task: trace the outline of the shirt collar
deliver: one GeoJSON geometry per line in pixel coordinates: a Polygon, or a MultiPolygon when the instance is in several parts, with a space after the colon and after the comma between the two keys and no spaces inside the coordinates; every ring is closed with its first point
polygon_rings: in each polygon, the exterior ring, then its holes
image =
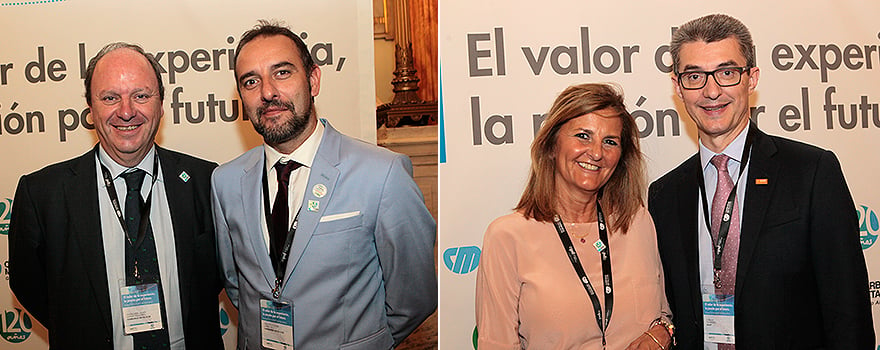
{"type": "MultiPolygon", "coordinates": [[[[726,155],[737,162],[742,162],[742,157],[746,139],[750,126],[746,126],[740,133],[721,153],[726,155]]],[[[703,171],[705,171],[709,165],[711,160],[716,154],[704,146],[702,142],[698,142],[701,164],[703,171]]]]}
{"type": "Polygon", "coordinates": [[[148,176],[153,177],[153,164],[156,152],[154,143],[141,162],[134,167],[129,168],[119,164],[109,156],[109,154],[100,145],[98,148],[98,158],[101,164],[105,166],[110,172],[112,178],[115,179],[120,175],[133,169],[140,169],[145,171],[148,176]]]}
{"type": "Polygon", "coordinates": [[[271,170],[274,165],[280,160],[288,161],[293,160],[306,167],[311,167],[322,139],[324,128],[323,123],[319,121],[312,133],[299,147],[289,154],[282,153],[264,143],[265,156],[266,162],[265,164],[267,172],[271,170]]]}

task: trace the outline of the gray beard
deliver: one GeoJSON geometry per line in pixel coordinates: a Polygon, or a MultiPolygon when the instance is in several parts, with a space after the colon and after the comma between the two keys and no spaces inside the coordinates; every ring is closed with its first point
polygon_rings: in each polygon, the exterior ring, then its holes
{"type": "Polygon", "coordinates": [[[262,136],[267,144],[279,144],[295,138],[302,134],[305,130],[308,124],[309,114],[311,107],[307,108],[306,114],[298,115],[295,110],[294,106],[291,102],[272,101],[257,108],[256,113],[256,118],[252,118],[252,123],[256,132],[262,136]],[[271,107],[284,107],[292,113],[292,117],[286,122],[275,127],[268,127],[261,122],[266,108],[271,107]]]}

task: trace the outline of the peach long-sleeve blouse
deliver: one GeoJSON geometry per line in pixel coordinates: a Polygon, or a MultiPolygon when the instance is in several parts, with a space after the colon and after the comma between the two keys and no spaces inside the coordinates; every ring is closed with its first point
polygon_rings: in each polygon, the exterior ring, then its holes
{"type": "MultiPolygon", "coordinates": [[[[553,224],[526,219],[519,211],[493,220],[485,233],[476,286],[476,315],[478,334],[478,348],[482,350],[503,349],[602,349],[601,336],[590,299],[568,258],[553,224]]],[[[614,297],[612,315],[606,333],[607,349],[623,349],[644,332],[656,318],[670,314],[664,291],[664,283],[653,222],[646,208],[641,208],[634,217],[628,232],[610,232],[609,237],[614,297]]],[[[587,223],[565,223],[589,281],[598,292],[602,290],[602,274],[600,256],[592,244],[599,239],[597,222],[587,223]]],[[[605,312],[604,296],[601,292],[597,296],[605,312]]]]}

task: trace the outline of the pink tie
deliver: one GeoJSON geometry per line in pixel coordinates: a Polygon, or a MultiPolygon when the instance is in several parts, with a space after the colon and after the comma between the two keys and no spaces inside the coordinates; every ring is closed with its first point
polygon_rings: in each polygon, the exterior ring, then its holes
{"type": "MultiPolygon", "coordinates": [[[[728,233],[722,257],[722,267],[720,275],[721,288],[716,288],[716,293],[733,295],[735,291],[736,269],[739,246],[740,230],[738,208],[738,204],[735,200],[728,233]]],[[[728,164],[729,156],[720,154],[713,157],[711,161],[718,171],[717,182],[716,188],[712,204],[711,225],[713,242],[716,242],[718,238],[724,207],[733,188],[733,182],[728,171],[728,164]]],[[[734,344],[719,344],[719,350],[731,350],[735,349],[734,344]]]]}

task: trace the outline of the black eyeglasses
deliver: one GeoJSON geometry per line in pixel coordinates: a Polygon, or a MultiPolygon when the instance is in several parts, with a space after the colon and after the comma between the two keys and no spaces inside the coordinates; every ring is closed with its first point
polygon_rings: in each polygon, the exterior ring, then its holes
{"type": "Polygon", "coordinates": [[[726,87],[738,85],[741,81],[742,74],[749,71],[750,67],[723,67],[710,72],[700,71],[690,71],[678,73],[678,80],[681,87],[688,90],[693,90],[702,89],[707,83],[709,75],[713,76],[716,83],[722,87],[726,87]]]}

